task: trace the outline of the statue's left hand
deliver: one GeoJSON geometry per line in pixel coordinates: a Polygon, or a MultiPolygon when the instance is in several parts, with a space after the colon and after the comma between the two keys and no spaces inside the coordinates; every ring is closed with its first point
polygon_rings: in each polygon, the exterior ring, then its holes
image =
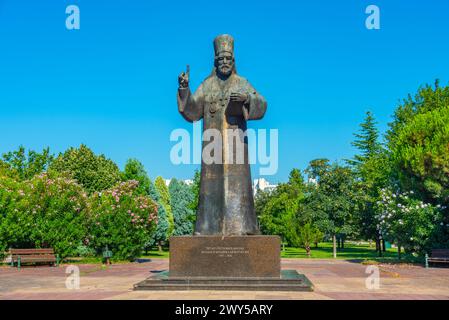
{"type": "Polygon", "coordinates": [[[233,92],[232,92],[230,96],[230,101],[235,102],[244,102],[244,103],[248,101],[249,97],[247,93],[233,92]]]}

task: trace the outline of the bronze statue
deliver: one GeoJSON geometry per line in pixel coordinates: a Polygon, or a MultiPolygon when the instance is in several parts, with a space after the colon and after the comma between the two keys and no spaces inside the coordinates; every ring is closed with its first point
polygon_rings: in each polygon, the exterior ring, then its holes
{"type": "MultiPolygon", "coordinates": [[[[217,129],[222,135],[222,148],[221,161],[206,164],[202,156],[200,191],[200,197],[195,230],[195,235],[253,235],[260,234],[255,214],[250,169],[248,158],[248,144],[246,135],[232,135],[230,130],[246,132],[248,120],[260,119],[264,116],[267,106],[265,99],[256,91],[246,79],[237,75],[234,57],[234,39],[229,35],[220,35],[214,39],[215,61],[211,75],[204,80],[192,96],[189,86],[189,68],[178,76],[179,87],[177,98],[179,111],[187,121],[192,122],[203,119],[203,132],[209,129],[217,129]],[[243,149],[243,161],[230,162],[225,159],[233,159],[238,145],[237,141],[230,141],[235,138],[239,139],[243,149]]],[[[203,143],[203,152],[208,144],[203,143]]]]}

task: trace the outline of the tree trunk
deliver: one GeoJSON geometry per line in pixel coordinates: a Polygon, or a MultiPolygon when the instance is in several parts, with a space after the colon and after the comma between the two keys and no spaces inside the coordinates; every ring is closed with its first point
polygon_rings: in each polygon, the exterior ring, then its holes
{"type": "Polygon", "coordinates": [[[381,240],[382,239],[378,238],[376,240],[376,250],[378,253],[379,257],[382,257],[382,251],[381,240]]]}
{"type": "Polygon", "coordinates": [[[158,250],[161,254],[163,252],[162,247],[162,246],[161,242],[158,242],[158,250]]]}
{"type": "Polygon", "coordinates": [[[398,259],[401,260],[401,247],[399,242],[398,245],[398,259]]]}
{"type": "Polygon", "coordinates": [[[342,238],[341,243],[341,249],[344,249],[344,240],[345,242],[344,238],[342,238]]]}
{"type": "Polygon", "coordinates": [[[379,239],[379,257],[382,257],[383,255],[382,241],[383,240],[379,239]]]}
{"type": "Polygon", "coordinates": [[[315,242],[315,248],[318,248],[318,242],[315,242]]]}
{"type": "Polygon", "coordinates": [[[382,251],[385,252],[386,252],[386,250],[385,239],[382,239],[382,251]]]}
{"type": "Polygon", "coordinates": [[[336,236],[334,233],[333,238],[333,258],[336,258],[337,256],[336,240],[336,236]]]}
{"type": "Polygon", "coordinates": [[[311,250],[310,245],[307,245],[305,249],[306,249],[307,256],[310,257],[311,253],[311,250]]]}

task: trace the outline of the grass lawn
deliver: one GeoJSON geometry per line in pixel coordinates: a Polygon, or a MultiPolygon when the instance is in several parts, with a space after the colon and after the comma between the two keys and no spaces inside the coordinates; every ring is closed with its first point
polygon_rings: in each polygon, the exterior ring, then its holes
{"type": "MultiPolygon", "coordinates": [[[[64,263],[79,264],[102,264],[103,262],[103,258],[101,257],[69,257],[63,260],[64,263]]],[[[138,260],[142,260],[154,258],[169,258],[169,253],[168,248],[160,252],[157,250],[148,250],[148,254],[144,254],[137,259],[138,260]]],[[[125,260],[121,260],[119,261],[112,258],[111,261],[114,264],[119,264],[130,263],[130,261],[125,260]]]]}
{"type": "Polygon", "coordinates": [[[164,248],[162,252],[161,252],[157,250],[149,250],[147,255],[143,255],[141,258],[145,259],[146,258],[169,258],[169,253],[168,248],[164,248]]]}
{"type": "MultiPolygon", "coordinates": [[[[408,255],[402,254],[402,260],[397,260],[397,248],[392,248],[388,249],[383,253],[383,257],[379,257],[374,245],[370,247],[368,244],[358,244],[351,242],[345,242],[345,249],[337,249],[337,259],[370,261],[385,262],[405,262],[414,263],[421,262],[421,259],[408,255]]],[[[327,259],[333,259],[332,250],[332,242],[324,242],[319,244],[318,248],[313,247],[311,251],[311,257],[307,256],[305,249],[302,248],[286,247],[284,251],[281,250],[281,258],[304,258],[327,259]]],[[[148,251],[148,255],[143,256],[140,258],[169,258],[169,251],[165,249],[161,252],[154,250],[148,251]]]]}
{"type": "MultiPolygon", "coordinates": [[[[392,248],[388,249],[383,253],[383,257],[379,257],[374,245],[370,247],[368,244],[357,244],[350,242],[345,242],[345,249],[337,249],[337,259],[354,260],[365,260],[386,261],[397,262],[397,248],[392,248]]],[[[333,258],[332,242],[319,243],[318,248],[312,247],[310,258],[325,259],[329,259],[333,258]]],[[[284,251],[281,250],[281,257],[286,258],[308,258],[305,249],[299,248],[286,247],[284,251]]],[[[401,261],[408,262],[418,262],[419,259],[403,253],[401,261]]]]}

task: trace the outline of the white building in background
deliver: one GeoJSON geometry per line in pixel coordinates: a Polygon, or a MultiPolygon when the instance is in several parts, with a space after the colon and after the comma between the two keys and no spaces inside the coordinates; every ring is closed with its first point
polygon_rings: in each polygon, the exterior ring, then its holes
{"type": "MultiPolygon", "coordinates": [[[[193,180],[191,179],[188,179],[184,180],[179,180],[182,181],[188,185],[192,185],[193,184],[193,180]]],[[[171,181],[171,179],[164,179],[165,181],[166,186],[168,187],[171,181]]]]}
{"type": "Polygon", "coordinates": [[[269,191],[274,190],[277,186],[278,185],[270,184],[267,180],[263,178],[258,178],[260,179],[254,179],[253,182],[253,191],[254,195],[256,195],[258,191],[269,191]]]}

